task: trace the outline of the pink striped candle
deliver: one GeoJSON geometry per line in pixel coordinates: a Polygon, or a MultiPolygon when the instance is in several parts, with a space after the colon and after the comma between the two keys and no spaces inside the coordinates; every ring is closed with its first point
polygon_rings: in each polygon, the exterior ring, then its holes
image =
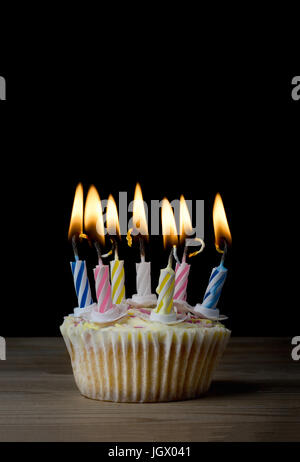
{"type": "Polygon", "coordinates": [[[187,287],[190,268],[190,265],[185,262],[180,263],[182,264],[177,263],[176,265],[175,272],[175,281],[174,300],[179,300],[186,301],[187,297],[187,287]]]}
{"type": "Polygon", "coordinates": [[[111,296],[111,287],[109,279],[109,265],[98,264],[94,270],[95,286],[96,290],[97,302],[97,312],[104,313],[113,307],[111,296]]]}

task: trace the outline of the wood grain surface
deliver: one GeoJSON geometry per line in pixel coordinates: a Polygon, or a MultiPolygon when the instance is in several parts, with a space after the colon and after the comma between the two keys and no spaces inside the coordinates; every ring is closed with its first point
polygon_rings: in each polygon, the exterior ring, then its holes
{"type": "Polygon", "coordinates": [[[291,360],[291,339],[277,338],[232,338],[219,367],[209,393],[200,399],[181,402],[137,404],[122,404],[90,400],[80,395],[75,385],[67,351],[61,338],[8,338],[7,343],[7,361],[0,361],[0,441],[149,441],[300,441],[300,361],[291,360]]]}

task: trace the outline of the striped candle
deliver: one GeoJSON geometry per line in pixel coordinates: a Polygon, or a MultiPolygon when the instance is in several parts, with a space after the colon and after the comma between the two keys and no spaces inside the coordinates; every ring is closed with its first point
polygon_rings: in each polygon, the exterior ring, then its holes
{"type": "Polygon", "coordinates": [[[112,293],[112,302],[115,304],[121,304],[125,297],[125,282],[124,265],[124,261],[116,259],[110,262],[111,277],[112,293]]]}
{"type": "Polygon", "coordinates": [[[175,280],[175,273],[173,269],[169,266],[165,267],[167,268],[161,270],[160,275],[159,284],[156,290],[157,294],[159,295],[156,307],[154,311],[155,313],[164,314],[164,315],[169,314],[173,311],[173,300],[175,280]]]}
{"type": "Polygon", "coordinates": [[[187,297],[187,288],[188,280],[190,269],[190,265],[184,262],[180,263],[182,264],[178,263],[176,264],[175,273],[175,283],[174,298],[175,300],[179,300],[186,301],[187,297]]]}
{"type": "Polygon", "coordinates": [[[208,286],[205,293],[203,301],[202,306],[206,308],[215,309],[221,294],[222,288],[225,282],[227,275],[228,270],[224,267],[222,263],[217,267],[213,269],[209,281],[208,286]]]}
{"type": "Polygon", "coordinates": [[[91,293],[89,282],[87,275],[86,262],[79,260],[70,263],[74,281],[75,290],[77,295],[78,301],[78,308],[85,308],[93,303],[91,293]]]}
{"type": "Polygon", "coordinates": [[[101,264],[96,266],[94,270],[95,286],[96,290],[97,302],[97,311],[101,313],[105,313],[107,311],[112,308],[111,289],[109,278],[109,266],[101,264]]]}
{"type": "Polygon", "coordinates": [[[141,296],[145,296],[151,294],[151,263],[149,262],[141,262],[136,264],[136,279],[137,291],[137,295],[141,296]]]}

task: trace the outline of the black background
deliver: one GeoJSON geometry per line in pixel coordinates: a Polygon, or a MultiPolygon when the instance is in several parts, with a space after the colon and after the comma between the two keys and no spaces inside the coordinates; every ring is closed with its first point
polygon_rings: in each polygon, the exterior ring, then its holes
{"type": "MultiPolygon", "coordinates": [[[[119,191],[128,191],[128,201],[132,200],[136,181],[140,181],[145,200],[168,198],[172,200],[184,194],[187,199],[205,199],[205,252],[193,259],[189,287],[189,302],[201,301],[212,267],[219,263],[219,255],[215,252],[212,222],[212,205],[216,191],[221,193],[232,232],[233,245],[229,261],[229,275],[220,300],[221,311],[229,315],[227,323],[235,335],[299,335],[298,276],[290,264],[298,261],[298,207],[297,203],[300,102],[291,100],[291,79],[300,72],[284,49],[263,47],[243,51],[218,43],[213,51],[200,46],[167,46],[152,41],[110,44],[115,47],[69,47],[67,39],[63,44],[40,50],[30,50],[25,57],[1,60],[0,74],[7,79],[7,101],[0,103],[1,126],[2,254],[2,293],[0,334],[4,336],[57,336],[64,316],[77,305],[69,263],[72,253],[67,234],[75,187],[82,180],[86,191],[93,182],[104,200],[111,192],[117,200],[119,191]]],[[[131,296],[135,288],[135,263],[138,259],[138,250],[128,249],[124,236],[120,249],[120,257],[126,259],[126,293],[131,296]]],[[[151,238],[152,286],[156,286],[160,268],[164,266],[168,255],[163,251],[161,237],[151,238]]],[[[82,255],[86,252],[90,269],[96,262],[96,254],[83,245],[82,255]]]]}

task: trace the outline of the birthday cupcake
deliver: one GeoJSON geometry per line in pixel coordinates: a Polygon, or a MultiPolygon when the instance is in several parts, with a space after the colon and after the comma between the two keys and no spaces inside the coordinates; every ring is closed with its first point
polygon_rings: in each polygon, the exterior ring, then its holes
{"type": "MultiPolygon", "coordinates": [[[[231,332],[220,323],[216,314],[210,320],[201,313],[202,306],[193,308],[184,301],[174,301],[175,273],[171,266],[171,256],[168,266],[161,271],[157,292],[158,298],[154,309],[143,307],[138,304],[133,307],[133,300],[124,300],[119,304],[113,304],[111,300],[111,292],[106,265],[95,268],[96,291],[100,286],[98,302],[91,308],[65,318],[61,331],[70,355],[76,384],[83,395],[94,399],[121,402],[155,402],[181,400],[195,398],[203,394],[209,389],[216,366],[224,351],[231,332]]],[[[144,300],[141,295],[139,301],[144,300]]]]}
{"type": "Polygon", "coordinates": [[[225,349],[231,333],[220,322],[202,319],[191,314],[183,321],[165,324],[151,320],[151,309],[130,308],[122,318],[112,322],[102,323],[88,321],[88,314],[78,318],[71,316],[66,317],[61,327],[61,331],[71,358],[75,381],[82,395],[94,399],[121,402],[154,402],[180,400],[195,398],[203,394],[209,389],[215,369],[225,349]]]}
{"type": "MultiPolygon", "coordinates": [[[[125,298],[124,262],[119,260],[116,240],[114,243],[114,259],[109,266],[102,263],[100,247],[96,246],[100,263],[94,268],[94,274],[97,303],[92,304],[91,293],[85,263],[78,258],[76,240],[72,237],[75,260],[71,265],[79,306],[75,308],[72,315],[66,316],[60,329],[70,355],[75,381],[82,395],[94,399],[119,402],[156,402],[181,400],[199,397],[209,389],[217,365],[225,349],[231,332],[220,323],[221,317],[216,307],[227,273],[223,258],[219,267],[213,269],[203,303],[192,307],[186,302],[186,291],[189,268],[185,261],[177,261],[176,274],[172,267],[174,253],[171,251],[167,267],[161,270],[158,286],[156,290],[158,297],[151,293],[151,276],[150,263],[146,262],[142,239],[140,236],[141,262],[136,266],[137,284],[137,293],[130,300],[125,298]]],[[[177,236],[175,223],[170,204],[165,199],[162,208],[162,223],[163,233],[166,237],[164,217],[174,222],[171,237],[177,236]]],[[[82,218],[75,220],[77,236],[82,236],[82,218]]],[[[88,194],[87,203],[93,195],[100,215],[99,198],[94,190],[88,194]]],[[[80,207],[73,206],[72,216],[77,217],[76,210],[80,209],[82,215],[82,191],[78,200],[80,207]]],[[[90,237],[95,226],[93,218],[92,232],[85,214],[85,224],[90,237]]],[[[115,206],[110,200],[107,213],[108,221],[115,206]]],[[[74,226],[69,234],[74,236],[74,226]]],[[[172,248],[176,248],[171,240],[172,248]]]]}

